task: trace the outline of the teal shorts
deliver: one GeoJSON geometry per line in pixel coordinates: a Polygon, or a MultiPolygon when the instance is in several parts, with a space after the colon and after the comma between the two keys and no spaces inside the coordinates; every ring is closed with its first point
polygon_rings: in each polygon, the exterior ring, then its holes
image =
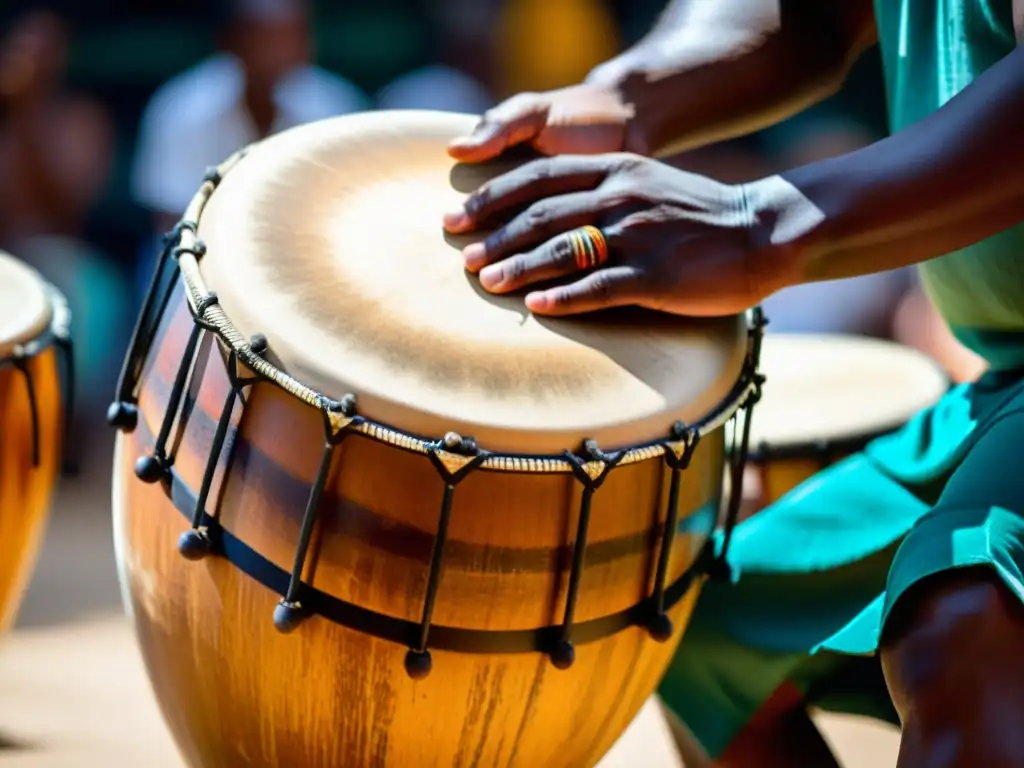
{"type": "Polygon", "coordinates": [[[919,580],[949,569],[976,566],[989,567],[1024,601],[1024,469],[1019,448],[1024,430],[1024,376],[1020,373],[987,373],[977,382],[954,387],[935,406],[916,415],[901,431],[875,440],[861,452],[827,469],[737,527],[729,552],[734,583],[708,582],[659,692],[667,705],[687,724],[712,758],[719,756],[759,708],[784,682],[797,686],[808,706],[899,722],[886,690],[876,651],[887,618],[898,598],[919,580]]]}

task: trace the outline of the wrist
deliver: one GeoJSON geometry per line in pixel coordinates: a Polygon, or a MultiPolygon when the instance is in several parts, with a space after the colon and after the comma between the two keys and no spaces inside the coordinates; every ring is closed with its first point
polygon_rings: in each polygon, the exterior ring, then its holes
{"type": "Polygon", "coordinates": [[[655,149],[649,127],[650,110],[638,109],[636,96],[637,84],[647,78],[643,67],[639,65],[632,51],[628,51],[624,54],[600,65],[590,72],[584,80],[585,85],[598,88],[610,94],[617,100],[626,116],[624,120],[623,143],[620,150],[643,156],[653,156],[655,149]]]}
{"type": "Polygon", "coordinates": [[[806,282],[810,279],[808,265],[814,262],[827,248],[826,230],[829,216],[791,182],[778,175],[773,175],[739,186],[754,256],[751,267],[758,284],[766,296],[779,290],[806,282]]]}

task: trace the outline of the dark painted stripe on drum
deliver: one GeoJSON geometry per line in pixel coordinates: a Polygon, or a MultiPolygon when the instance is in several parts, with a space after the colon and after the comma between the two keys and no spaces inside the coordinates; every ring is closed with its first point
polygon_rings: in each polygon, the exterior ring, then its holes
{"type": "MultiPolygon", "coordinates": [[[[435,534],[379,514],[337,494],[333,488],[327,488],[322,495],[320,509],[332,512],[332,529],[385,553],[424,564],[429,562],[435,534]]],[[[480,572],[481,555],[484,551],[493,572],[504,573],[514,572],[547,573],[559,569],[570,560],[573,544],[568,542],[556,547],[508,547],[449,539],[445,548],[445,567],[470,572],[480,572]]],[[[259,450],[233,429],[229,429],[228,441],[235,437],[232,447],[235,461],[244,461],[250,474],[261,479],[260,489],[282,513],[298,522],[310,492],[310,485],[295,477],[259,450]]],[[[586,562],[588,566],[599,566],[654,550],[663,535],[664,523],[660,521],[649,529],[621,537],[587,542],[586,562]]],[[[678,521],[677,532],[709,537],[716,521],[718,503],[717,499],[678,521]]],[[[191,427],[212,434],[216,424],[205,412],[197,408],[191,414],[191,427]]],[[[136,439],[151,447],[155,439],[144,416],[139,421],[136,439]]],[[[191,409],[190,398],[186,395],[184,408],[191,409]]],[[[370,439],[360,436],[352,436],[356,439],[370,439]]]]}
{"type": "MultiPolygon", "coordinates": [[[[546,653],[559,641],[562,629],[559,625],[523,630],[485,630],[432,625],[430,631],[430,648],[466,653],[546,653]]],[[[304,583],[298,600],[313,614],[354,630],[409,647],[417,645],[420,627],[418,623],[379,613],[340,599],[304,583]]],[[[214,554],[223,557],[263,586],[283,597],[289,584],[290,574],[217,525],[215,518],[204,512],[201,525],[210,527],[214,537],[214,554]]],[[[646,599],[625,610],[575,624],[572,629],[573,643],[585,644],[611,636],[631,626],[642,626],[651,615],[651,602],[646,599]]],[[[665,611],[671,609],[683,598],[698,576],[706,573],[714,555],[714,546],[709,539],[691,567],[665,590],[665,611]]],[[[196,500],[195,494],[172,469],[169,483],[164,487],[174,505],[186,520],[190,521],[196,500]]]]}

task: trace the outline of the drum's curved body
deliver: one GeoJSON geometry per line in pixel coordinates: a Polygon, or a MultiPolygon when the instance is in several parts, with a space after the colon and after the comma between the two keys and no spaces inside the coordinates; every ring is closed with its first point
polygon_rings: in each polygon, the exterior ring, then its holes
{"type": "Polygon", "coordinates": [[[871,440],[903,426],[916,412],[935,403],[948,390],[949,380],[934,361],[919,352],[892,342],[856,336],[797,334],[767,334],[762,342],[760,368],[767,378],[752,427],[744,493],[746,510],[751,511],[767,506],[816,473],[864,447],[871,440]]]}
{"type": "Polygon", "coordinates": [[[69,313],[63,297],[34,271],[0,251],[0,631],[6,629],[15,618],[37,556],[59,471],[64,422],[62,418],[66,398],[62,386],[62,375],[70,377],[70,370],[61,371],[69,359],[69,313]]]}
{"type": "Polygon", "coordinates": [[[111,418],[120,428],[114,482],[114,515],[121,580],[155,691],[179,745],[193,766],[588,766],[598,761],[648,698],[672,655],[699,589],[721,490],[724,423],[752,388],[744,319],[652,324],[650,318],[543,323],[510,311],[519,298],[492,299],[474,290],[436,224],[452,196],[444,143],[472,122],[465,117],[407,113],[344,118],[270,138],[205,188],[186,216],[199,222],[200,249],[190,227],[183,230],[179,260],[184,278],[163,313],[144,313],[111,418]],[[355,180],[311,196],[317,174],[350,173],[376,141],[393,178],[355,180]],[[411,255],[387,242],[395,232],[380,231],[379,252],[357,252],[384,200],[395,196],[411,255]],[[688,352],[691,374],[646,368],[664,352],[688,352]],[[640,394],[615,412],[587,399],[631,387],[640,394]],[[414,323],[418,295],[432,291],[439,310],[414,323]],[[344,225],[333,241],[313,242],[314,229],[344,225]],[[277,263],[281,246],[290,242],[303,253],[277,263]],[[583,452],[589,436],[610,454],[583,452]],[[662,605],[677,631],[667,637],[662,605]],[[568,400],[566,386],[580,392],[581,405],[568,400]],[[444,259],[424,272],[419,260],[444,259]],[[140,341],[155,328],[151,351],[140,341]]]}

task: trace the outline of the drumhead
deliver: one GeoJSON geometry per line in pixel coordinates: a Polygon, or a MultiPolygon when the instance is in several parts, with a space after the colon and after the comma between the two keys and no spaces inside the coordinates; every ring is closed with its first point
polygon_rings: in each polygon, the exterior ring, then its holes
{"type": "Polygon", "coordinates": [[[444,150],[449,140],[471,129],[478,118],[445,113],[400,111],[355,114],[295,128],[262,142],[226,174],[201,216],[199,232],[208,249],[201,261],[202,276],[234,324],[246,336],[262,332],[270,343],[270,359],[298,380],[336,399],[355,392],[362,416],[428,438],[453,430],[473,436],[488,450],[531,453],[560,452],[592,437],[606,450],[665,437],[673,421],[698,422],[729,394],[742,372],[747,333],[744,318],[686,319],[637,310],[616,311],[568,321],[536,318],[525,309],[522,294],[498,297],[486,294],[464,269],[460,250],[470,239],[447,236],[441,225],[442,214],[458,206],[468,192],[509,165],[456,166],[444,150]]]}
{"type": "Polygon", "coordinates": [[[29,342],[41,335],[50,325],[53,309],[46,292],[44,281],[36,271],[0,250],[0,360],[11,356],[16,346],[29,342]]]}
{"type": "Polygon", "coordinates": [[[762,342],[761,370],[766,377],[762,398],[754,408],[750,443],[752,450],[769,454],[821,443],[842,443],[880,434],[899,427],[918,411],[936,402],[948,389],[948,379],[939,366],[924,354],[895,343],[871,338],[834,335],[767,334],[762,342]]]}

